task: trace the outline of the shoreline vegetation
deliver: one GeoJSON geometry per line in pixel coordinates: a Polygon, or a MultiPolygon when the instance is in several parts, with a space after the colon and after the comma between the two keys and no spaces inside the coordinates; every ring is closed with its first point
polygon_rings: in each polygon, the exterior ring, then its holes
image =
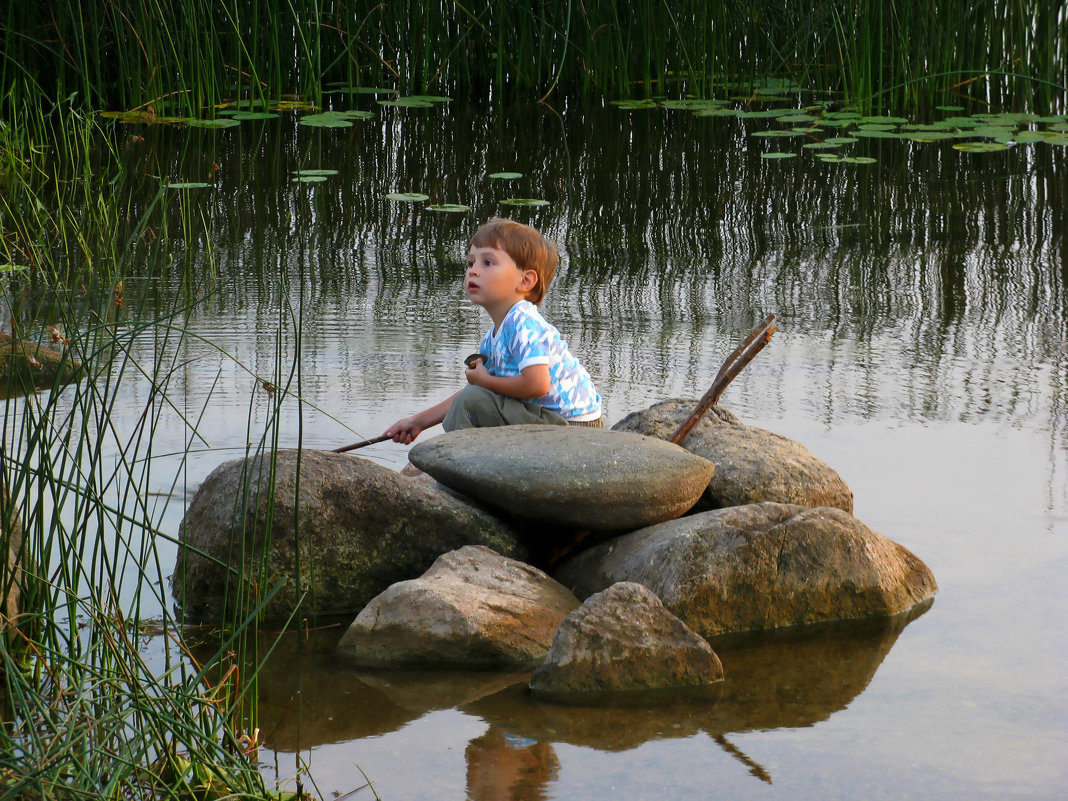
{"type": "MultiPolygon", "coordinates": [[[[0,15],[0,274],[5,282],[4,335],[51,348],[80,366],[73,384],[62,370],[50,384],[8,371],[0,448],[0,581],[4,604],[0,629],[0,799],[289,798],[303,794],[301,764],[293,787],[269,789],[256,769],[257,614],[270,596],[239,598],[213,658],[194,660],[167,596],[156,540],[177,535],[160,529],[160,505],[152,500],[153,432],[177,413],[166,398],[186,310],[200,300],[190,275],[167,317],[143,319],[141,300],[124,282],[131,264],[161,263],[185,277],[198,254],[210,250],[210,222],[197,215],[179,187],[161,188],[142,214],[123,193],[121,134],[99,111],[206,118],[234,101],[264,108],[286,97],[321,108],[332,93],[453,94],[502,102],[643,100],[648,98],[762,100],[784,95],[873,112],[951,103],[987,109],[1064,111],[1068,80],[1068,12],[1043,0],[932,3],[915,0],[754,3],[695,0],[529,4],[510,0],[471,4],[224,0],[57,2],[45,10],[35,3],[9,3],[0,15]],[[121,432],[111,421],[119,385],[147,379],[151,389],[135,429],[121,432]],[[150,365],[130,356],[134,337],[155,337],[158,357],[150,365]],[[161,665],[144,655],[148,640],[163,642],[161,665]]],[[[276,364],[273,376],[257,377],[272,406],[258,449],[274,453],[282,404],[300,399],[300,364],[276,364]]],[[[278,336],[299,337],[301,306],[279,277],[278,336]]],[[[193,449],[202,408],[178,414],[193,449]]],[[[182,499],[185,454],[177,470],[171,497],[182,499]]]]}

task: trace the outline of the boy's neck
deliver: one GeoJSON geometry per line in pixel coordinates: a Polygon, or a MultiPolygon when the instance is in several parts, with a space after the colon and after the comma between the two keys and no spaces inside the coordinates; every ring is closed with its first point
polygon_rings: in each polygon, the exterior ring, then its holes
{"type": "Polygon", "coordinates": [[[520,296],[509,302],[503,302],[492,308],[488,306],[484,306],[493,321],[493,334],[496,335],[511,309],[519,302],[527,298],[520,296]]]}

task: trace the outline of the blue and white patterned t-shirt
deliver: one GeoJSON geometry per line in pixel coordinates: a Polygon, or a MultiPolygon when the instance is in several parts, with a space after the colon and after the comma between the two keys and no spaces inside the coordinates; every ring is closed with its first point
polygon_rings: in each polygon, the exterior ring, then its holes
{"type": "Polygon", "coordinates": [[[492,328],[483,336],[479,351],[489,357],[487,368],[491,375],[506,377],[519,376],[525,367],[538,364],[548,364],[551,387],[546,395],[529,401],[548,408],[569,420],[580,421],[596,420],[601,416],[600,399],[589,374],[569,350],[558,330],[544,319],[535,305],[527,300],[521,300],[510,309],[495,336],[492,328]]]}

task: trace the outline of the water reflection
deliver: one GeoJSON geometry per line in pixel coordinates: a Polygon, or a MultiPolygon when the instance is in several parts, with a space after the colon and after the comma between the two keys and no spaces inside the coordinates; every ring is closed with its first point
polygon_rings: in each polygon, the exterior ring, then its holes
{"type": "MultiPolygon", "coordinates": [[[[258,679],[260,697],[259,724],[268,746],[276,752],[300,752],[326,744],[356,741],[400,730],[432,712],[454,708],[484,721],[489,729],[465,745],[469,798],[545,798],[545,787],[555,777],[559,764],[552,746],[564,743],[610,752],[632,750],[647,742],[706,734],[761,781],[772,782],[771,772],[739,747],[729,736],[752,731],[813,726],[845,708],[866,688],[906,625],[929,608],[928,603],[908,615],[717,639],[713,643],[725,666],[726,680],[709,688],[579,697],[572,704],[538,699],[527,690],[528,675],[485,672],[368,672],[354,670],[332,656],[340,631],[319,632],[309,641],[296,634],[283,635],[258,679]]],[[[441,743],[442,749],[460,744],[441,743]]]]}

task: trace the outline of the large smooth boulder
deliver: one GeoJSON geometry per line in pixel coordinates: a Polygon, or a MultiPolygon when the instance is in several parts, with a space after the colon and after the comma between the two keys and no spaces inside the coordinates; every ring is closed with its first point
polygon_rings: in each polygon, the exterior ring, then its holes
{"type": "Polygon", "coordinates": [[[468,546],[443,555],[419,578],[394,584],[373,599],[356,618],[338,644],[338,651],[346,660],[363,667],[399,667],[448,666],[478,668],[512,668],[533,666],[542,660],[548,652],[556,630],[563,618],[580,603],[572,593],[540,570],[480,546],[468,546]]]}
{"type": "Polygon", "coordinates": [[[584,551],[563,564],[555,576],[582,599],[619,581],[636,581],[656,593],[665,606],[699,634],[706,637],[727,632],[775,628],[823,621],[892,615],[907,610],[935,593],[937,585],[928,567],[907,549],[878,534],[842,510],[763,503],[701,513],[631,533],[584,551]]]}
{"type": "Polygon", "coordinates": [[[546,660],[534,670],[530,683],[531,689],[539,693],[557,694],[701,686],[723,679],[723,669],[719,659],[707,642],[666,609],[658,597],[640,584],[622,581],[590,597],[579,607],[567,615],[556,632],[546,660]]]}
{"type": "MultiPolygon", "coordinates": [[[[816,457],[800,443],[760,428],[745,425],[726,409],[716,406],[705,414],[681,443],[684,448],[711,461],[717,467],[707,489],[693,510],[699,511],[764,502],[796,504],[809,507],[834,507],[853,513],[853,493],[837,472],[816,457]]],[[[673,399],[658,403],[647,409],[630,414],[615,424],[612,430],[632,432],[669,440],[690,415],[699,401],[673,399]]]]}
{"type": "Polygon", "coordinates": [[[715,470],[710,462],[681,448],[653,437],[582,427],[523,425],[458,430],[434,438],[410,449],[409,461],[445,485],[519,518],[598,531],[631,530],[680,516],[689,510],[701,495],[715,470]]]}
{"type": "Polygon", "coordinates": [[[284,618],[294,611],[355,614],[372,598],[393,583],[420,575],[439,555],[467,544],[485,544],[506,555],[522,558],[526,555],[513,530],[494,516],[426,482],[417,482],[366,460],[350,455],[308,450],[278,451],[273,466],[273,499],[271,491],[272,462],[267,456],[225,462],[207,477],[192,500],[180,528],[180,547],[172,581],[174,594],[186,617],[196,621],[220,620],[233,612],[234,597],[241,591],[249,595],[253,604],[280,583],[281,587],[264,608],[267,618],[284,618]]]}

